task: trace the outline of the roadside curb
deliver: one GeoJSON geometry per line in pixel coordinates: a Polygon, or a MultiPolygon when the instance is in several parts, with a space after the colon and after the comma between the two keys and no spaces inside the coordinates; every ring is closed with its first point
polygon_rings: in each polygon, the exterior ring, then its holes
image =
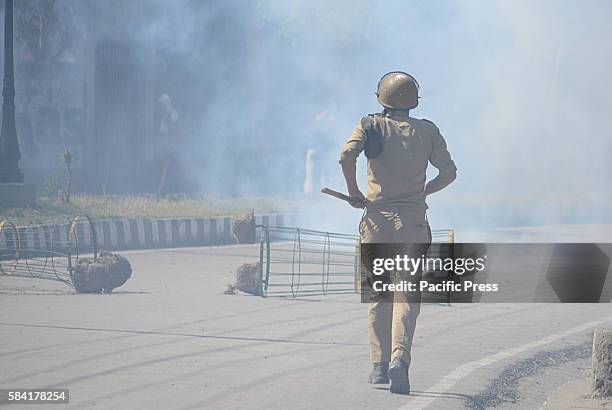
{"type": "MultiPolygon", "coordinates": [[[[155,249],[187,247],[228,245],[236,243],[232,234],[232,215],[206,218],[149,218],[137,219],[93,220],[93,224],[96,234],[98,249],[110,251],[155,249]]],[[[49,248],[50,239],[59,243],[70,243],[70,223],[48,225],[21,226],[17,227],[21,249],[54,251],[49,248]]],[[[297,215],[287,214],[262,214],[254,216],[256,225],[273,226],[295,226],[297,219],[297,215]]],[[[76,239],[81,249],[93,249],[93,238],[88,227],[83,222],[75,225],[76,239]]],[[[0,248],[11,249],[14,239],[6,230],[0,237],[0,248]]]]}

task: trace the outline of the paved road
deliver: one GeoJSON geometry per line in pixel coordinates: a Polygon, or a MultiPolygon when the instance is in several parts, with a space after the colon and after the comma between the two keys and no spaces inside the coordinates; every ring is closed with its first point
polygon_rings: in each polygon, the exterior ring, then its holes
{"type": "Polygon", "coordinates": [[[223,294],[227,284],[233,281],[233,270],[243,262],[256,261],[257,246],[232,246],[226,247],[127,253],[136,271],[129,283],[110,295],[78,295],[56,283],[5,277],[0,277],[0,387],[30,388],[49,386],[70,388],[71,408],[145,408],[164,409],[212,408],[216,409],[253,408],[367,408],[378,409],[417,408],[480,408],[493,405],[518,408],[537,408],[553,389],[537,379],[561,381],[572,376],[571,368],[585,366],[585,347],[593,326],[612,326],[612,310],[609,305],[513,304],[425,305],[419,319],[411,374],[413,396],[390,395],[385,389],[365,383],[369,370],[365,307],[354,294],[287,300],[223,294]]]}

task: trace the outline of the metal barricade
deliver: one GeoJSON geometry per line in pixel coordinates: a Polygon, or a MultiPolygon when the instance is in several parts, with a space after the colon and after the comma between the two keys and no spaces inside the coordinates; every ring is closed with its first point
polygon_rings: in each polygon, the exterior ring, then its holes
{"type": "Polygon", "coordinates": [[[47,224],[23,226],[18,226],[7,220],[0,222],[0,275],[22,277],[58,281],[73,288],[73,268],[77,259],[85,255],[95,258],[98,256],[98,245],[95,225],[92,219],[84,214],[64,224],[47,224]]]}
{"type": "MultiPolygon", "coordinates": [[[[361,288],[360,238],[356,235],[328,232],[298,228],[258,226],[261,230],[260,244],[259,271],[261,286],[261,296],[266,297],[283,297],[290,298],[339,294],[359,293],[361,288]]],[[[432,230],[433,242],[428,254],[443,257],[452,257],[452,246],[447,246],[454,242],[454,230],[432,230]]],[[[452,294],[434,295],[427,296],[427,300],[452,302],[452,294]]],[[[444,272],[424,272],[424,275],[442,276],[446,279],[452,279],[451,274],[444,272]]]]}
{"type": "Polygon", "coordinates": [[[270,296],[291,297],[351,293],[355,293],[355,284],[354,275],[356,263],[356,248],[359,243],[358,237],[353,235],[325,232],[299,228],[277,227],[271,227],[263,226],[261,232],[260,255],[260,262],[259,266],[262,290],[262,297],[270,296]]]}

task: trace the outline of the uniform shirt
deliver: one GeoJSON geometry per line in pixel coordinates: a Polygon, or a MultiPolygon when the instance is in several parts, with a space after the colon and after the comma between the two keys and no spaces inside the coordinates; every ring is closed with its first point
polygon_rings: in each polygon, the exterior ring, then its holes
{"type": "MultiPolygon", "coordinates": [[[[453,179],[456,168],[447,149],[446,142],[435,125],[429,121],[410,117],[404,112],[393,111],[388,114],[375,114],[374,129],[383,136],[384,143],[382,151],[376,158],[368,159],[368,186],[366,198],[374,205],[403,205],[426,209],[424,190],[428,162],[438,169],[441,178],[453,179]]],[[[358,156],[364,149],[366,135],[360,121],[342,148],[339,162],[355,164],[358,156]]]]}

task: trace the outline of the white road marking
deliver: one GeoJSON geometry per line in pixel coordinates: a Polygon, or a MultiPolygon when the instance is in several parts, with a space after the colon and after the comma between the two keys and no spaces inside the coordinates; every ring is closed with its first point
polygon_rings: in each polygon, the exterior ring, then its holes
{"type": "MultiPolygon", "coordinates": [[[[255,244],[241,244],[219,245],[206,245],[191,247],[160,248],[156,248],[135,250],[117,250],[116,252],[123,255],[134,254],[159,253],[168,252],[173,252],[180,251],[178,252],[193,251],[211,251],[224,249],[239,248],[246,248],[259,249],[259,243],[255,244]]],[[[254,253],[252,254],[258,257],[258,253],[254,253]]]]}
{"type": "MultiPolygon", "coordinates": [[[[451,389],[459,382],[477,369],[511,357],[526,351],[532,349],[557,341],[567,336],[584,331],[607,322],[612,321],[612,317],[608,317],[588,322],[582,325],[571,328],[519,346],[507,349],[497,353],[472,362],[466,363],[456,368],[436,383],[428,388],[425,393],[430,392],[437,394],[447,393],[451,389]]],[[[430,396],[416,396],[406,404],[399,409],[401,410],[413,410],[424,409],[439,397],[428,395],[430,396]]]]}

